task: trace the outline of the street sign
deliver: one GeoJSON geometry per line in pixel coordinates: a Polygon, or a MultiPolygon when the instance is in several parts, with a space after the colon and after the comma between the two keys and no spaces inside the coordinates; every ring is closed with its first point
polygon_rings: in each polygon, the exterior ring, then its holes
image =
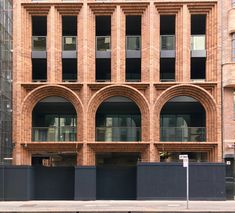
{"type": "Polygon", "coordinates": [[[188,159],[188,155],[179,155],[179,159],[181,160],[186,159],[188,159]]]}
{"type": "Polygon", "coordinates": [[[189,164],[187,163],[189,162],[188,159],[189,158],[185,158],[184,160],[183,158],[183,167],[188,167],[189,164]]]}

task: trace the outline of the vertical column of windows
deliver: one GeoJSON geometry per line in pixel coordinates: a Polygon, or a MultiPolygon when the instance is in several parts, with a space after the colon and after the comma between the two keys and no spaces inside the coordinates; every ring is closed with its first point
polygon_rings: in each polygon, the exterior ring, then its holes
{"type": "Polygon", "coordinates": [[[47,79],[47,56],[46,52],[47,30],[47,17],[45,16],[32,16],[32,80],[35,81],[46,81],[47,79]]]}

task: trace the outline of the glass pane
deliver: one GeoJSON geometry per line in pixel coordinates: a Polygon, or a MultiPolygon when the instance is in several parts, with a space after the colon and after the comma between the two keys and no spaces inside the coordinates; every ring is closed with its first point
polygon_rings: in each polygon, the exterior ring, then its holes
{"type": "Polygon", "coordinates": [[[76,36],[64,36],[63,39],[63,50],[71,51],[75,51],[76,49],[76,36]]]}
{"type": "Polygon", "coordinates": [[[110,51],[111,47],[110,49],[111,44],[110,46],[111,42],[110,41],[110,36],[98,36],[96,37],[97,41],[97,45],[96,43],[97,47],[97,51],[110,51]]]}
{"type": "Polygon", "coordinates": [[[44,36],[33,36],[32,39],[32,50],[35,51],[46,51],[46,37],[44,36]]]}
{"type": "Polygon", "coordinates": [[[175,36],[173,35],[161,35],[161,50],[175,50],[175,36]]]}
{"type": "Polygon", "coordinates": [[[139,51],[140,49],[140,38],[142,37],[138,36],[127,36],[126,39],[126,49],[129,50],[134,50],[139,51]]]}
{"type": "Polygon", "coordinates": [[[205,35],[194,35],[196,36],[191,36],[191,50],[205,50],[205,35]]]}

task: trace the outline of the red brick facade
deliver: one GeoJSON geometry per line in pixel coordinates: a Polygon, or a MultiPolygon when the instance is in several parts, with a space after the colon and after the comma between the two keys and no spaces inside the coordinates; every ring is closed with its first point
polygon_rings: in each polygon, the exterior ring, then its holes
{"type": "Polygon", "coordinates": [[[215,162],[220,162],[222,158],[221,127],[221,76],[219,43],[221,39],[217,29],[221,26],[219,13],[220,3],[214,0],[168,1],[167,0],[142,2],[138,1],[106,1],[105,3],[97,1],[76,1],[68,3],[58,0],[52,0],[36,3],[29,0],[16,0],[14,4],[14,58],[13,119],[14,165],[30,165],[32,153],[45,152],[72,151],[77,152],[77,164],[82,165],[95,165],[95,154],[101,152],[140,152],[142,161],[151,162],[158,162],[160,158],[159,151],[198,152],[203,151],[208,153],[208,161],[215,162]],[[141,112],[142,132],[142,142],[95,142],[95,118],[96,110],[103,101],[112,96],[124,96],[129,98],[137,104],[141,112]],[[199,101],[206,110],[206,142],[160,142],[160,112],[165,103],[176,96],[189,96],[199,101]],[[71,102],[76,110],[78,119],[77,128],[78,135],[76,142],[32,142],[31,138],[32,116],[32,111],[37,102],[49,96],[60,96],[71,102]],[[112,15],[112,61],[111,82],[95,82],[95,15],[108,15],[112,15]],[[160,45],[159,30],[159,20],[160,14],[176,14],[176,82],[161,82],[159,78],[160,45]],[[141,82],[125,82],[125,18],[125,14],[142,16],[142,25],[141,82]],[[77,15],[78,31],[77,47],[78,57],[78,82],[62,82],[61,53],[61,18],[64,14],[77,15]],[[207,58],[206,65],[206,81],[190,81],[190,14],[207,14],[206,41],[207,58]],[[32,82],[31,45],[31,15],[47,15],[48,32],[47,37],[47,82],[32,82]]]}

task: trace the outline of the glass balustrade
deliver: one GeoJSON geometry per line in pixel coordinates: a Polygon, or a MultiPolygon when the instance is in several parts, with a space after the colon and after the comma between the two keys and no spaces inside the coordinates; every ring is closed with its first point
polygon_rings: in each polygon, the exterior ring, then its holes
{"type": "Polygon", "coordinates": [[[32,130],[32,141],[45,141],[43,142],[52,141],[76,141],[76,127],[66,126],[62,126],[64,127],[33,127],[32,130]]]}
{"type": "Polygon", "coordinates": [[[96,36],[96,51],[110,51],[111,49],[111,37],[109,36],[96,36]]]}
{"type": "Polygon", "coordinates": [[[32,36],[32,51],[46,51],[46,36],[32,36]]]}
{"type": "Polygon", "coordinates": [[[160,141],[179,142],[201,142],[206,141],[206,128],[204,127],[161,127],[161,136],[160,141]]]}
{"type": "Polygon", "coordinates": [[[205,44],[205,35],[191,35],[191,50],[204,50],[206,49],[205,44]]]}
{"type": "Polygon", "coordinates": [[[124,142],[133,141],[141,141],[141,128],[139,127],[97,127],[96,130],[96,141],[120,141],[124,142]]]}
{"type": "Polygon", "coordinates": [[[161,35],[161,39],[160,37],[161,43],[161,50],[175,50],[175,35],[161,35]]]}
{"type": "Polygon", "coordinates": [[[141,36],[126,36],[126,50],[139,51],[140,51],[141,47],[141,36]]]}
{"type": "Polygon", "coordinates": [[[63,51],[76,51],[76,43],[77,37],[75,36],[63,36],[63,40],[62,43],[63,47],[63,51]]]}

